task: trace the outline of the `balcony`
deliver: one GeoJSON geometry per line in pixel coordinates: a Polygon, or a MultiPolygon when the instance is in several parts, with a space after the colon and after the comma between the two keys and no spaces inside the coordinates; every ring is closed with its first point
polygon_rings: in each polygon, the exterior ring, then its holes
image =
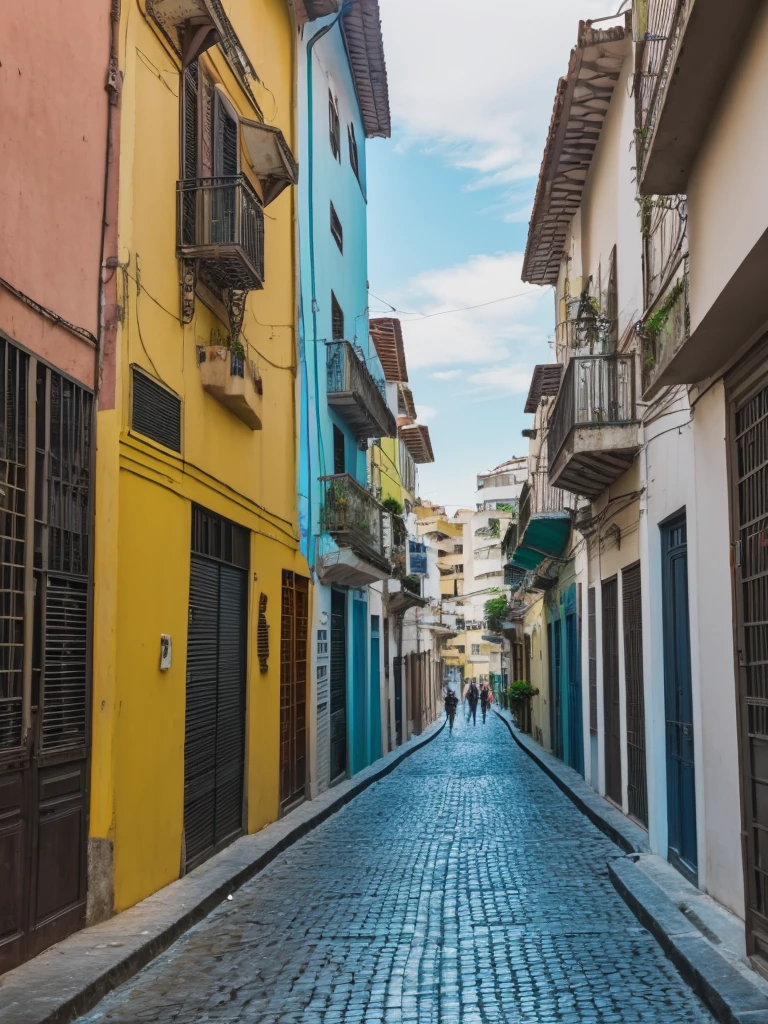
{"type": "Polygon", "coordinates": [[[347,341],[327,342],[327,401],[351,429],[359,443],[371,438],[397,437],[397,426],[396,421],[375,381],[364,363],[357,355],[352,345],[347,341]]]}
{"type": "Polygon", "coordinates": [[[264,216],[260,200],[243,174],[229,177],[187,179],[177,182],[177,219],[178,227],[177,254],[181,259],[198,261],[203,264],[213,281],[221,288],[246,291],[260,289],[264,286],[264,216]]]}
{"type": "Polygon", "coordinates": [[[385,523],[389,515],[380,503],[360,484],[346,473],[319,478],[323,488],[323,502],[321,510],[321,529],[332,537],[339,549],[326,552],[319,557],[318,573],[324,583],[336,583],[356,587],[364,586],[388,578],[393,570],[386,550],[385,535],[385,523]]]}
{"type": "Polygon", "coordinates": [[[687,267],[681,263],[679,278],[658,298],[643,324],[643,360],[642,383],[643,397],[647,400],[653,398],[665,384],[674,382],[677,359],[690,336],[689,293],[689,281],[687,267]]]}
{"type": "Polygon", "coordinates": [[[551,418],[548,438],[549,482],[552,486],[594,499],[629,469],[639,448],[635,403],[635,355],[574,356],[567,366],[551,418]]]}
{"type": "Polygon", "coordinates": [[[260,430],[262,425],[262,406],[263,402],[260,379],[256,376],[248,361],[233,354],[231,349],[221,346],[207,346],[198,350],[199,354],[198,358],[202,384],[204,389],[242,421],[252,430],[260,430]]]}
{"type": "Polygon", "coordinates": [[[637,56],[641,67],[639,78],[641,122],[639,165],[640,191],[644,195],[685,193],[694,163],[706,134],[714,110],[743,48],[756,13],[761,7],[761,0],[743,0],[726,8],[721,0],[650,0],[646,8],[639,5],[634,35],[639,41],[637,56]]]}

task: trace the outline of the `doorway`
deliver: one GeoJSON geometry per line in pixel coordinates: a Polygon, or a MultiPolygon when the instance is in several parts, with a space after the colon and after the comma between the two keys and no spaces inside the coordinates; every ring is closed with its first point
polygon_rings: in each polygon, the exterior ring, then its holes
{"type": "Polygon", "coordinates": [[[242,834],[245,752],[249,531],[198,506],[193,506],[186,692],[184,766],[184,831],[185,871],[189,871],[242,834]]]}
{"type": "Polygon", "coordinates": [[[302,576],[284,569],[282,581],[280,691],[280,810],[283,815],[305,798],[307,777],[307,717],[306,713],[307,693],[309,580],[302,576]]]}
{"type": "Polygon", "coordinates": [[[687,563],[687,530],[685,513],[662,525],[662,584],[667,790],[669,861],[695,884],[697,880],[697,855],[694,740],[687,563]]]}
{"type": "Polygon", "coordinates": [[[346,594],[338,590],[331,590],[331,648],[330,655],[331,663],[330,686],[330,779],[332,783],[345,776],[347,771],[347,641],[346,618],[346,594]]]}
{"type": "Polygon", "coordinates": [[[603,692],[606,795],[618,806],[622,806],[621,743],[620,732],[618,604],[618,581],[616,577],[602,583],[603,661],[603,692]]]}
{"type": "Polygon", "coordinates": [[[648,811],[644,698],[642,610],[641,603],[641,570],[639,562],[623,570],[622,575],[623,623],[625,660],[628,773],[627,785],[629,814],[648,828],[648,811]]]}
{"type": "Polygon", "coordinates": [[[86,390],[0,338],[0,558],[3,582],[0,594],[0,956],[0,973],[30,958],[85,924],[87,807],[90,722],[91,524],[92,397],[86,390]]]}

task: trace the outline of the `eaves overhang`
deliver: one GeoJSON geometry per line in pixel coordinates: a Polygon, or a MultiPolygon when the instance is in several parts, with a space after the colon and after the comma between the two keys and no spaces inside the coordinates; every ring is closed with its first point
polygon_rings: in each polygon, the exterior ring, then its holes
{"type": "Polygon", "coordinates": [[[535,366],[524,410],[528,414],[535,414],[542,397],[554,397],[558,395],[564,369],[563,365],[559,363],[553,364],[539,364],[535,366]]]}
{"type": "Polygon", "coordinates": [[[380,17],[379,0],[353,0],[342,11],[341,22],[366,137],[390,138],[391,134],[391,120],[387,74],[380,17]]]}
{"type": "Polygon", "coordinates": [[[403,442],[417,464],[431,463],[435,461],[428,426],[420,424],[411,424],[413,425],[399,426],[398,431],[399,437],[403,442]]]}
{"type": "Polygon", "coordinates": [[[401,323],[399,319],[391,317],[378,317],[370,320],[369,327],[370,335],[383,369],[387,382],[404,384],[408,384],[408,377],[401,323]]]}
{"type": "Polygon", "coordinates": [[[523,265],[522,281],[533,284],[552,285],[556,283],[565,246],[568,227],[581,202],[583,190],[624,59],[628,54],[631,41],[631,12],[626,12],[624,25],[603,29],[593,28],[591,22],[580,21],[577,43],[571,53],[567,74],[559,81],[536,192],[523,265]]]}

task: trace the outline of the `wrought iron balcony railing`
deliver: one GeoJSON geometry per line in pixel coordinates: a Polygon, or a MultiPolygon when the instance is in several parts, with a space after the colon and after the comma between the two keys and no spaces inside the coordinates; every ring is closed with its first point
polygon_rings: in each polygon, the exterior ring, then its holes
{"type": "Polygon", "coordinates": [[[374,379],[364,362],[359,358],[354,348],[347,340],[327,342],[327,393],[329,405],[333,406],[354,432],[358,440],[397,436],[397,423],[374,379]]]}
{"type": "Polygon", "coordinates": [[[553,412],[548,435],[548,454],[550,474],[569,434],[576,427],[602,427],[627,425],[635,422],[635,355],[574,356],[567,366],[553,412]]]}
{"type": "Polygon", "coordinates": [[[264,216],[259,197],[243,174],[234,176],[187,179],[177,182],[178,254],[182,259],[204,261],[208,273],[220,287],[244,290],[261,289],[264,283],[264,216]]]}
{"type": "Polygon", "coordinates": [[[337,474],[320,478],[323,488],[323,502],[321,512],[321,528],[332,536],[340,548],[350,548],[361,557],[390,572],[391,566],[386,550],[385,539],[385,519],[389,514],[370,492],[348,474],[337,474]]]}

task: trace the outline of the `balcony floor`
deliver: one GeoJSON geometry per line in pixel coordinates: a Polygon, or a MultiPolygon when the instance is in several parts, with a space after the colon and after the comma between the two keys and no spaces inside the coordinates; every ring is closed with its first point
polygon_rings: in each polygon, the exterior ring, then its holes
{"type": "Polygon", "coordinates": [[[638,424],[634,422],[622,425],[577,427],[570,432],[550,471],[549,478],[552,485],[575,494],[595,499],[630,468],[639,449],[638,424]]]}

